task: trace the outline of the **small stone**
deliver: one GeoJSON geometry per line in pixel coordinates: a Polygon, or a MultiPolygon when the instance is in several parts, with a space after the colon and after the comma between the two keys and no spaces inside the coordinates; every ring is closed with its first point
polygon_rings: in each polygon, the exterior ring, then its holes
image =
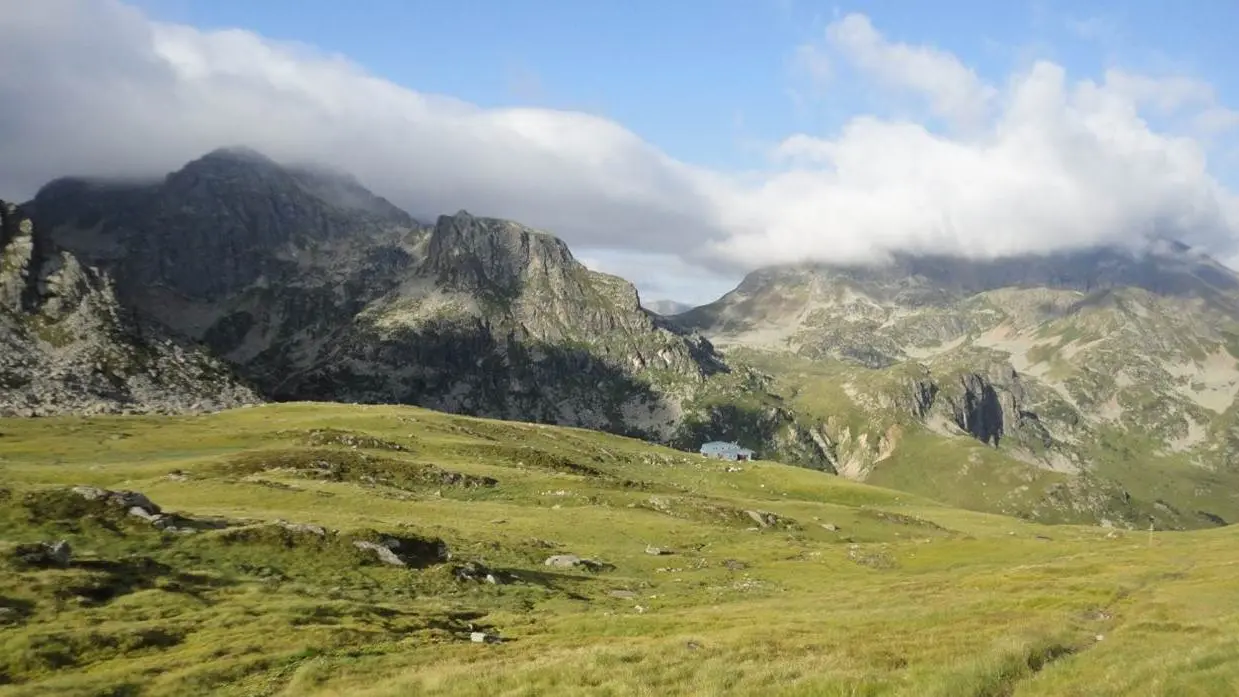
{"type": "Polygon", "coordinates": [[[634,599],[637,597],[637,593],[629,590],[624,590],[613,590],[609,592],[609,595],[614,598],[621,599],[634,599]]]}
{"type": "Polygon", "coordinates": [[[470,640],[474,643],[495,644],[501,641],[498,636],[484,632],[473,631],[470,635],[470,640]]]}
{"type": "Polygon", "coordinates": [[[822,529],[832,532],[836,532],[839,530],[838,526],[831,523],[820,523],[822,529]]]}
{"type": "Polygon", "coordinates": [[[131,506],[128,511],[129,515],[142,518],[149,521],[153,520],[156,517],[151,512],[139,506],[131,506]]]}

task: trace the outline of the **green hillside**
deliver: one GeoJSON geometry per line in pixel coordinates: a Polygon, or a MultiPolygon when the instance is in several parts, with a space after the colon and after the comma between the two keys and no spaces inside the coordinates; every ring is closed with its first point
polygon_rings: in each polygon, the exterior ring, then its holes
{"type": "Polygon", "coordinates": [[[1239,690],[1239,622],[1233,529],[1151,533],[1046,525],[963,509],[813,471],[766,462],[728,464],[596,432],[464,418],[414,408],[288,404],[185,417],[66,417],[0,421],[0,695],[487,695],[1221,695],[1239,690]],[[68,561],[38,543],[62,540],[73,550],[68,561]],[[575,566],[546,565],[553,555],[579,555],[575,566]],[[124,497],[73,486],[142,493],[124,497]]]}

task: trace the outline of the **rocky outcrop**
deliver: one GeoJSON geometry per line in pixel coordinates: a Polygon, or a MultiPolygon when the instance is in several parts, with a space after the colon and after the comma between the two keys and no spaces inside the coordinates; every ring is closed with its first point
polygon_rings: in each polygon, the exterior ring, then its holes
{"type": "Polygon", "coordinates": [[[161,327],[137,318],[119,302],[111,279],[57,246],[21,207],[0,201],[0,369],[0,415],[29,415],[90,412],[174,412],[226,408],[260,401],[253,391],[237,382],[228,367],[191,343],[175,339],[161,327]]]}
{"type": "Polygon", "coordinates": [[[351,330],[323,352],[332,358],[291,377],[281,388],[298,397],[373,402],[404,402],[477,415],[589,427],[630,434],[664,436],[678,425],[677,399],[712,374],[726,369],[706,340],[670,326],[642,309],[634,286],[616,277],[592,272],[576,261],[562,240],[509,221],[475,217],[463,212],[439,218],[430,235],[422,262],[410,270],[399,286],[375,301],[358,315],[351,330]]]}

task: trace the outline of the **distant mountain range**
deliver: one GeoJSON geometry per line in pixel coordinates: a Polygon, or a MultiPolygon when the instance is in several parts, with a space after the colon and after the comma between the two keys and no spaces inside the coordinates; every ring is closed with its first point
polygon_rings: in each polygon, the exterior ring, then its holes
{"type": "Polygon", "coordinates": [[[702,440],[737,440],[762,455],[939,498],[954,504],[1051,521],[1088,521],[1130,526],[1200,527],[1239,518],[1239,434],[1234,403],[1239,385],[1239,275],[1175,242],[1137,251],[1107,248],[992,261],[904,255],[883,266],[806,265],[759,269],[717,302],[695,309],[670,301],[642,302],[628,281],[584,268],[560,239],[513,222],[458,213],[423,224],[340,172],[280,165],[251,150],[235,148],[211,152],[161,179],[142,183],[61,179],[48,183],[30,203],[4,206],[0,289],[0,413],[17,415],[111,411],[185,411],[225,408],[271,399],[415,404],[453,412],[600,429],[694,449],[702,440]]]}
{"type": "Polygon", "coordinates": [[[674,316],[691,310],[694,306],[690,304],[664,299],[643,302],[644,307],[654,313],[664,316],[674,316]]]}

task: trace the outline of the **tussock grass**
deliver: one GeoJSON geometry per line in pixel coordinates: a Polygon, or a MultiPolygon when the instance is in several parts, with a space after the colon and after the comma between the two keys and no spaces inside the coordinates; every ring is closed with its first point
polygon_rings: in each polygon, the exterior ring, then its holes
{"type": "Polygon", "coordinates": [[[568,695],[897,695],[904,696],[1215,695],[1239,693],[1239,587],[1232,529],[1152,534],[1044,524],[948,507],[920,497],[769,462],[753,462],[729,473],[727,464],[589,431],[469,419],[410,408],[289,404],[190,417],[95,417],[0,421],[0,695],[568,695]],[[185,520],[224,520],[223,528],[175,534],[63,491],[74,484],[138,491],[185,520]],[[352,544],[393,540],[445,540],[452,558],[394,567],[352,544]],[[61,539],[74,549],[69,566],[31,566],[12,559],[15,545],[61,539]],[[604,564],[598,571],[543,565],[553,554],[575,554],[604,564]],[[473,643],[473,631],[500,636],[502,643],[473,643]]]}

